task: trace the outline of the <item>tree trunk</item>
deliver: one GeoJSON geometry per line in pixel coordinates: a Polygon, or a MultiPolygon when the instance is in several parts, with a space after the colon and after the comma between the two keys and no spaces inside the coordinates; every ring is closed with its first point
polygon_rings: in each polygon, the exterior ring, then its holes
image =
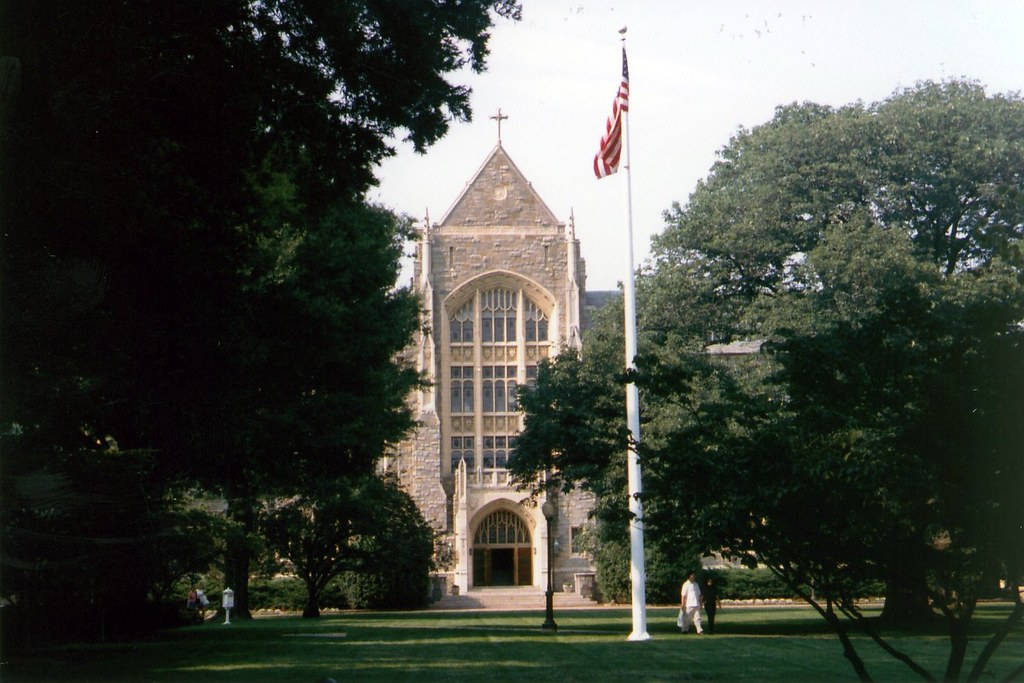
{"type": "Polygon", "coordinates": [[[321,593],[326,585],[327,581],[307,574],[302,577],[307,591],[307,601],[302,616],[304,618],[316,618],[320,617],[319,598],[321,593]]]}
{"type": "Polygon", "coordinates": [[[302,618],[318,618],[320,615],[318,596],[309,590],[308,594],[306,604],[302,614],[302,618]]]}
{"type": "Polygon", "coordinates": [[[248,591],[251,554],[248,537],[255,532],[255,511],[250,499],[243,496],[230,500],[228,508],[228,516],[241,525],[238,533],[229,533],[226,544],[225,559],[225,588],[232,588],[234,595],[234,605],[231,610],[231,617],[239,619],[251,619],[248,591]]]}
{"type": "Polygon", "coordinates": [[[863,682],[868,682],[872,680],[863,661],[859,656],[848,634],[844,625],[839,619],[833,610],[831,601],[829,601],[827,608],[824,613],[825,618],[827,622],[832,628],[842,644],[844,655],[851,665],[857,675],[859,680],[863,682]]]}
{"type": "Polygon", "coordinates": [[[950,619],[949,634],[950,638],[950,651],[945,676],[945,681],[955,681],[959,680],[965,657],[968,641],[967,628],[969,621],[960,618],[950,619]]]}
{"type": "Polygon", "coordinates": [[[231,618],[236,619],[251,619],[248,596],[248,579],[250,560],[250,554],[246,543],[237,539],[229,539],[227,545],[225,567],[225,588],[232,588],[235,605],[231,609],[231,618]]]}
{"type": "Polygon", "coordinates": [[[927,621],[934,615],[930,606],[923,574],[915,572],[910,576],[904,574],[897,576],[891,576],[887,582],[884,607],[880,616],[882,622],[891,627],[906,628],[917,626],[927,621]]]}
{"type": "MultiPolygon", "coordinates": [[[[997,632],[992,636],[976,660],[968,679],[972,683],[979,680],[991,657],[1010,632],[1014,629],[1024,616],[1024,603],[1016,596],[1014,610],[997,632]]],[[[1004,679],[1008,681],[1014,680],[1014,677],[1024,672],[1024,665],[1013,673],[1004,679]]],[[[1019,596],[1020,586],[1014,586],[1014,595],[1019,596]]]]}

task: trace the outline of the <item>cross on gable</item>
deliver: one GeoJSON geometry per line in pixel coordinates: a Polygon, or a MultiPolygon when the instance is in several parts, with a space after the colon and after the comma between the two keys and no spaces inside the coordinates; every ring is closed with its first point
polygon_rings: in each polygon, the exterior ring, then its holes
{"type": "Polygon", "coordinates": [[[489,117],[492,120],[497,120],[498,141],[500,144],[501,140],[501,122],[508,119],[508,116],[503,114],[500,106],[496,114],[489,117]]]}

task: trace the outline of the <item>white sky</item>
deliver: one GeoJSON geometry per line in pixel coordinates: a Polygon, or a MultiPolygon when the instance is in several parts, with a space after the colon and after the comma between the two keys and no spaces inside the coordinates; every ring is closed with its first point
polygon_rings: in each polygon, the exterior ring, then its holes
{"type": "Polygon", "coordinates": [[[502,145],[558,218],[568,223],[571,208],[588,273],[587,290],[614,289],[626,274],[626,221],[624,172],[596,181],[590,168],[622,73],[618,29],[626,25],[630,75],[630,127],[635,265],[639,267],[649,252],[650,237],[663,229],[662,213],[676,200],[683,204],[737,129],[769,121],[777,105],[802,100],[837,106],[855,101],[873,102],[924,79],[974,78],[992,93],[1024,90],[1024,0],[817,0],[743,1],[661,0],[524,0],[522,22],[499,21],[492,34],[487,72],[455,74],[452,81],[472,87],[473,122],[458,124],[424,155],[417,155],[406,142],[377,170],[381,185],[370,192],[370,199],[420,219],[428,209],[432,221],[440,221],[497,141],[496,124],[488,118],[500,108],[510,118],[502,123],[502,145]]]}

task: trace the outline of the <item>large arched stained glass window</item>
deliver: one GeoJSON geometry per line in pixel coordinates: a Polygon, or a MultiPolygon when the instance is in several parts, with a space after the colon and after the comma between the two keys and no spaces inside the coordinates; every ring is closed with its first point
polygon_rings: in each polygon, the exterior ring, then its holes
{"type": "Polygon", "coordinates": [[[549,353],[549,321],[554,309],[541,306],[527,287],[493,280],[474,291],[463,291],[458,302],[453,302],[448,317],[449,344],[444,357],[446,368],[439,374],[447,386],[441,390],[447,398],[446,435],[442,445],[442,462],[447,462],[451,472],[455,472],[460,461],[466,460],[470,471],[480,480],[487,480],[500,485],[507,483],[507,467],[521,423],[517,401],[517,388],[535,381],[538,363],[549,353]]]}

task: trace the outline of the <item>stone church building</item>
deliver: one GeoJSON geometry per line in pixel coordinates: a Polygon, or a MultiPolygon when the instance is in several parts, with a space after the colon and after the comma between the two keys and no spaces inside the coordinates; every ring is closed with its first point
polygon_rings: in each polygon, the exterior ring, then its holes
{"type": "Polygon", "coordinates": [[[411,352],[431,385],[410,398],[419,427],[384,460],[383,467],[394,473],[430,523],[445,536],[451,551],[450,565],[440,573],[447,592],[459,594],[494,586],[546,588],[549,563],[553,572],[554,589],[586,592],[594,571],[591,562],[579,549],[579,538],[594,500],[586,493],[551,495],[556,511],[551,523],[553,552],[549,555],[548,528],[540,503],[510,484],[507,464],[524,421],[516,406],[516,388],[535,380],[539,361],[556,355],[562,347],[579,348],[584,315],[585,265],[572,223],[559,220],[501,146],[500,140],[439,222],[421,224],[412,283],[422,301],[424,320],[411,352]]]}

